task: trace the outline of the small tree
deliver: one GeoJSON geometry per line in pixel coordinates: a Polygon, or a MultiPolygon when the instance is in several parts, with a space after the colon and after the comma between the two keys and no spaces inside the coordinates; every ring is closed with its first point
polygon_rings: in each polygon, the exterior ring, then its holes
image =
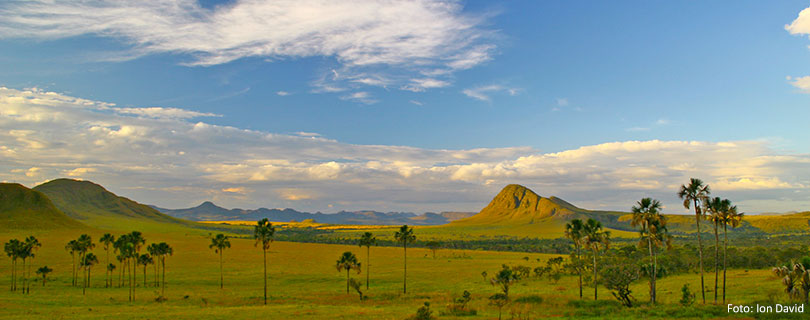
{"type": "Polygon", "coordinates": [[[554,282],[556,284],[562,276],[563,272],[563,268],[564,258],[562,257],[556,257],[548,260],[547,262],[547,266],[545,269],[548,275],[549,280],[554,282]]]}
{"type": "Polygon", "coordinates": [[[359,295],[360,300],[363,301],[365,298],[362,291],[361,290],[362,284],[363,283],[358,281],[353,278],[350,278],[349,282],[349,286],[355,290],[359,295]]]}
{"type": "Polygon", "coordinates": [[[433,259],[437,258],[436,257],[436,251],[441,247],[441,243],[437,241],[433,240],[430,241],[426,243],[426,247],[430,249],[432,252],[433,259]]]}
{"type": "Polygon", "coordinates": [[[631,294],[632,293],[629,287],[631,283],[639,279],[640,275],[640,270],[638,266],[628,261],[620,261],[615,264],[605,267],[602,271],[602,281],[607,289],[611,290],[614,297],[627,307],[632,307],[633,301],[635,301],[631,294]]]}
{"type": "Polygon", "coordinates": [[[503,307],[507,305],[509,303],[509,299],[507,295],[502,293],[497,293],[489,297],[489,304],[497,307],[499,312],[498,317],[499,315],[498,319],[501,320],[502,311],[503,307]]]}
{"type": "Polygon", "coordinates": [[[350,270],[356,270],[358,274],[361,272],[361,265],[358,261],[356,256],[352,252],[348,252],[348,251],[343,253],[341,257],[337,261],[336,265],[336,269],[341,273],[344,269],[347,273],[346,288],[346,293],[349,294],[350,282],[350,270]]]}
{"type": "Polygon", "coordinates": [[[53,269],[52,269],[47,266],[42,266],[44,267],[40,267],[36,272],[36,274],[41,276],[42,278],[42,286],[44,287],[46,283],[47,275],[53,271],[53,269]]]}
{"type": "Polygon", "coordinates": [[[502,291],[504,295],[508,297],[509,289],[511,285],[519,280],[518,275],[513,272],[507,265],[502,265],[502,270],[499,271],[490,281],[493,286],[497,286],[502,291]]]}
{"type": "Polygon", "coordinates": [[[696,295],[689,289],[689,285],[688,284],[684,284],[681,289],[682,294],[679,302],[682,306],[687,307],[692,306],[690,305],[694,304],[696,295]]]}
{"type": "Polygon", "coordinates": [[[488,275],[486,271],[482,271],[481,274],[485,282],[487,282],[487,277],[488,275]]]}
{"type": "Polygon", "coordinates": [[[432,312],[430,309],[430,303],[428,302],[424,302],[423,306],[418,309],[416,313],[411,319],[418,320],[429,320],[434,319],[436,318],[432,316],[432,312]]]}

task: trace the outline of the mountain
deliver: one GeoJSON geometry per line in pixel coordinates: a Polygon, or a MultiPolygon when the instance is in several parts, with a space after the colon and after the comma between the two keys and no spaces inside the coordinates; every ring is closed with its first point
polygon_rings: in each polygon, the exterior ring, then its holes
{"type": "Polygon", "coordinates": [[[83,181],[68,179],[57,179],[37,186],[33,190],[41,192],[53,201],[53,205],[68,216],[91,226],[107,229],[131,229],[136,227],[141,228],[148,224],[159,229],[166,223],[176,225],[193,226],[193,222],[181,220],[164,214],[146,205],[141,204],[126,198],[118,196],[99,185],[89,181],[83,181]]]}
{"type": "Polygon", "coordinates": [[[15,183],[0,183],[0,229],[44,229],[48,230],[55,229],[83,229],[88,227],[69,217],[55,207],[52,201],[44,194],[15,183]]]}
{"type": "Polygon", "coordinates": [[[521,185],[512,184],[505,187],[495,196],[491,202],[476,215],[452,222],[453,225],[519,225],[542,224],[561,224],[574,219],[583,219],[592,218],[601,222],[606,226],[617,229],[629,229],[629,224],[620,222],[619,218],[626,213],[607,211],[593,211],[579,208],[561,199],[554,197],[547,198],[540,196],[531,190],[521,185]]]}
{"type": "Polygon", "coordinates": [[[167,209],[154,206],[151,207],[173,217],[197,221],[213,221],[258,220],[266,218],[274,222],[300,221],[312,219],[320,223],[335,224],[380,225],[399,225],[403,224],[416,225],[441,225],[462,217],[470,216],[475,213],[458,212],[426,213],[422,216],[411,213],[392,212],[386,213],[368,210],[364,211],[343,211],[332,214],[302,212],[292,209],[273,209],[261,208],[253,210],[235,209],[228,209],[220,207],[209,201],[205,201],[197,207],[182,209],[167,209]]]}

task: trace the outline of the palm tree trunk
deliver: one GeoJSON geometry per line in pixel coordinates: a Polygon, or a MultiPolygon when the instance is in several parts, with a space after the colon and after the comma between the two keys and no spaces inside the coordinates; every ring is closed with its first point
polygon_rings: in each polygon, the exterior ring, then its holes
{"type": "Polygon", "coordinates": [[[223,256],[222,249],[220,249],[220,261],[221,285],[221,289],[225,288],[224,287],[224,283],[223,266],[223,256]]]}
{"type": "Polygon", "coordinates": [[[76,265],[75,252],[71,252],[72,258],[72,286],[76,287],[76,265]]]}
{"type": "Polygon", "coordinates": [[[581,300],[583,297],[582,276],[582,267],[581,263],[582,263],[580,255],[580,246],[577,244],[575,244],[576,249],[577,263],[577,270],[579,277],[578,283],[579,287],[579,296],[581,300]]]}
{"type": "Polygon", "coordinates": [[[349,274],[350,270],[350,269],[347,268],[347,274],[346,289],[346,293],[349,294],[349,286],[350,272],[349,274]]]}
{"type": "Polygon", "coordinates": [[[83,295],[86,295],[86,286],[87,288],[86,274],[85,270],[82,270],[83,278],[83,287],[82,285],[83,291],[83,295]]]}
{"type": "Polygon", "coordinates": [[[43,282],[42,286],[44,287],[46,283],[46,273],[43,273],[43,282]]]}
{"type": "Polygon", "coordinates": [[[161,296],[165,296],[165,289],[166,285],[165,276],[165,255],[164,255],[161,260],[162,260],[161,266],[162,264],[162,279],[161,296]]]}
{"type": "Polygon", "coordinates": [[[369,283],[370,265],[370,246],[371,245],[367,246],[367,283],[366,281],[367,291],[369,288],[369,283]]]}
{"type": "Polygon", "coordinates": [[[407,246],[407,242],[403,242],[404,248],[404,268],[403,287],[403,293],[406,294],[407,292],[407,246]]]}
{"type": "Polygon", "coordinates": [[[653,253],[653,280],[652,284],[653,288],[654,299],[653,303],[657,302],[657,254],[654,250],[653,253]]]}
{"type": "Polygon", "coordinates": [[[723,304],[727,303],[726,302],[726,283],[727,255],[727,226],[724,222],[724,247],[723,254],[724,252],[723,261],[723,304]]]}
{"type": "Polygon", "coordinates": [[[87,276],[88,274],[87,281],[87,286],[88,288],[91,287],[91,266],[88,266],[87,269],[87,276]]]}
{"type": "MultiPolygon", "coordinates": [[[[106,269],[105,277],[106,281],[105,282],[105,287],[111,287],[111,271],[108,269],[106,269]]],[[[105,268],[109,267],[109,245],[105,245],[106,256],[106,263],[105,268]]]]}
{"type": "Polygon", "coordinates": [[[12,274],[11,276],[12,280],[10,290],[12,292],[14,291],[16,282],[16,259],[12,259],[12,274]]]}
{"type": "Polygon", "coordinates": [[[266,249],[263,249],[264,261],[264,303],[266,306],[267,302],[267,266],[266,253],[266,249]]]}
{"type": "Polygon", "coordinates": [[[136,298],[136,291],[137,281],[136,277],[137,269],[137,258],[133,258],[132,261],[131,277],[132,283],[131,281],[132,293],[132,298],[134,302],[136,298]]]}
{"type": "Polygon", "coordinates": [[[714,301],[716,305],[718,298],[718,290],[719,268],[719,244],[718,227],[718,223],[716,220],[715,223],[714,230],[716,243],[715,248],[715,278],[714,297],[714,301]]]}
{"type": "Polygon", "coordinates": [[[696,220],[697,232],[699,243],[699,265],[701,277],[701,287],[702,299],[704,305],[705,303],[705,290],[704,277],[703,258],[703,254],[702,239],[700,231],[700,210],[698,206],[697,199],[695,199],[694,204],[696,216],[696,220]]]}
{"type": "MultiPolygon", "coordinates": [[[[655,304],[655,289],[654,268],[655,268],[653,265],[653,271],[650,275],[651,279],[650,280],[650,300],[652,304],[655,304]]],[[[645,227],[647,231],[648,246],[650,257],[653,258],[653,254],[651,236],[649,232],[649,226],[648,228],[647,223],[645,220],[645,227]]]]}
{"type": "Polygon", "coordinates": [[[597,279],[597,275],[596,258],[597,252],[594,248],[593,259],[593,264],[594,284],[594,300],[596,300],[598,299],[597,292],[598,284],[597,279]]]}
{"type": "Polygon", "coordinates": [[[26,264],[26,260],[24,257],[22,260],[23,263],[22,268],[22,280],[23,288],[22,292],[24,295],[25,291],[26,281],[25,268],[26,264]]]}
{"type": "Polygon", "coordinates": [[[146,272],[147,266],[145,263],[143,266],[143,285],[145,289],[147,286],[147,281],[146,272]]]}

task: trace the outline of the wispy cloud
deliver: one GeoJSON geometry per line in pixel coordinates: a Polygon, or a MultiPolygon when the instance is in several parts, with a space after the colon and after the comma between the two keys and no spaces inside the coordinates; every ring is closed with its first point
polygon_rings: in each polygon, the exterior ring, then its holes
{"type": "Polygon", "coordinates": [[[109,109],[117,113],[134,115],[152,118],[162,118],[185,119],[200,117],[221,117],[221,115],[210,113],[205,113],[199,112],[176,108],[152,107],[147,107],[143,108],[113,108],[109,109]]]}
{"type": "Polygon", "coordinates": [[[408,91],[417,92],[422,92],[427,89],[436,88],[440,88],[445,87],[450,85],[449,81],[440,80],[432,78],[420,78],[416,79],[411,79],[409,84],[401,87],[400,89],[408,91]]]}
{"type": "MultiPolygon", "coordinates": [[[[375,76],[380,65],[396,68],[398,73],[417,75],[443,70],[445,75],[474,67],[491,59],[496,47],[488,41],[495,32],[482,28],[486,16],[465,13],[460,2],[439,0],[398,1],[364,0],[347,2],[314,0],[276,1],[260,1],[238,0],[233,3],[209,9],[201,7],[197,0],[155,1],[125,1],[109,0],[87,1],[50,0],[0,2],[0,38],[22,38],[47,40],[89,35],[116,39],[127,46],[111,60],[134,59],[145,55],[167,53],[187,56],[186,66],[208,66],[222,64],[246,57],[260,57],[270,61],[292,58],[320,56],[333,57],[340,65],[339,69],[347,68],[352,73],[371,75],[364,78],[343,77],[344,81],[375,86],[387,85],[383,76],[375,76]]],[[[330,88],[342,87],[334,84],[330,88]]]]}
{"type": "Polygon", "coordinates": [[[469,97],[482,101],[489,102],[491,101],[491,94],[501,92],[505,92],[513,96],[518,94],[518,89],[505,87],[501,85],[489,85],[485,86],[482,86],[466,89],[461,92],[469,97]]]}
{"type": "Polygon", "coordinates": [[[278,91],[275,93],[279,96],[287,96],[291,94],[290,92],[284,91],[278,91]]]}
{"type": "Polygon", "coordinates": [[[373,104],[378,102],[379,101],[372,98],[370,93],[365,91],[361,91],[359,92],[354,92],[340,97],[341,100],[347,100],[360,102],[366,104],[373,104]]]}
{"type": "Polygon", "coordinates": [[[306,210],[322,210],[335,203],[337,209],[360,209],[429,211],[479,209],[506,183],[522,183],[545,195],[557,195],[584,207],[625,209],[636,199],[646,196],[656,197],[672,208],[680,208],[673,192],[691,177],[701,177],[713,187],[715,193],[735,200],[745,212],[794,210],[810,207],[810,155],[781,153],[771,149],[766,141],[705,142],[693,141],[633,141],[605,143],[545,154],[527,147],[441,150],[400,146],[351,144],[324,138],[314,133],[278,134],[210,124],[180,117],[160,118],[110,112],[112,104],[78,98],[54,92],[0,88],[0,180],[20,182],[30,185],[50,179],[69,176],[96,181],[128,197],[166,207],[182,207],[213,199],[226,206],[255,207],[294,207],[306,210]],[[763,199],[778,199],[778,205],[763,199]]]}

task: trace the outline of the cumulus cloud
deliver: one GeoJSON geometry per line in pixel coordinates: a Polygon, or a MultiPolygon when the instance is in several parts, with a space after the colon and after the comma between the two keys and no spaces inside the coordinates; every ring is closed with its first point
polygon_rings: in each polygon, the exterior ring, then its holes
{"type": "Polygon", "coordinates": [[[791,34],[796,35],[805,35],[810,34],[810,8],[806,8],[801,11],[796,19],[789,25],[785,25],[785,29],[791,34]]]}
{"type": "Polygon", "coordinates": [[[157,118],[109,111],[112,104],[86,100],[52,92],[0,88],[0,180],[31,184],[64,176],[90,179],[130,198],[166,207],[186,207],[208,199],[230,207],[293,207],[304,210],[325,210],[330,203],[340,209],[409,210],[413,211],[478,210],[505,184],[521,183],[546,196],[556,195],[586,208],[623,209],[645,195],[656,197],[672,208],[679,208],[674,191],[691,177],[700,177],[711,185],[715,193],[739,202],[744,212],[801,210],[810,206],[810,154],[779,154],[763,141],[708,142],[690,141],[631,141],[606,143],[546,154],[527,147],[454,150],[430,149],[401,146],[347,144],[310,133],[278,134],[210,124],[181,117],[157,118]],[[780,199],[775,208],[772,199],[780,199]]]}
{"type": "Polygon", "coordinates": [[[788,82],[794,87],[800,90],[801,92],[806,93],[810,93],[810,76],[805,76],[803,77],[787,77],[788,82]]]}
{"type": "MultiPolygon", "coordinates": [[[[406,1],[366,0],[355,1],[293,0],[270,1],[242,0],[208,9],[200,6],[197,0],[157,1],[127,1],[105,0],[93,1],[36,0],[20,2],[13,1],[0,4],[0,38],[29,38],[46,40],[88,35],[115,39],[126,45],[126,49],[107,60],[125,60],[151,54],[169,53],[187,56],[186,64],[192,66],[208,66],[222,64],[246,57],[259,57],[271,61],[293,58],[320,56],[333,57],[341,66],[356,70],[377,65],[392,66],[403,72],[417,74],[442,70],[445,74],[474,67],[491,59],[496,47],[487,40],[492,38],[493,32],[482,28],[485,18],[464,12],[461,3],[456,1],[430,0],[406,1]]],[[[378,86],[386,83],[380,76],[352,79],[357,83],[378,86]]]]}

